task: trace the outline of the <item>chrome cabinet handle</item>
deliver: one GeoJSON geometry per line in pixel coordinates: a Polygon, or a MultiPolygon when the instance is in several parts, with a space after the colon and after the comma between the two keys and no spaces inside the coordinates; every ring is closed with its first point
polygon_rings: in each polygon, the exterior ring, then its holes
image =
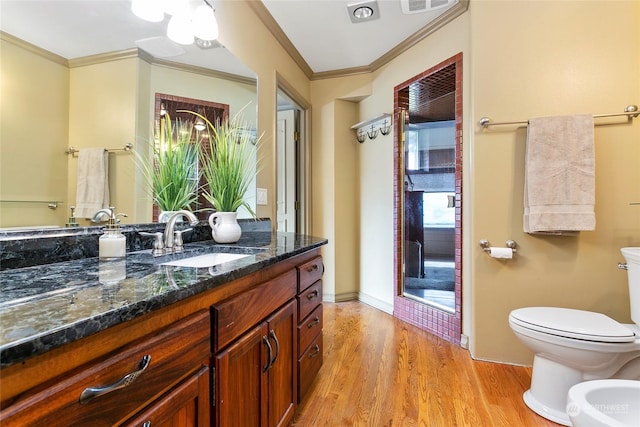
{"type": "Polygon", "coordinates": [[[308,323],[308,325],[307,325],[309,329],[319,324],[320,320],[318,316],[317,315],[313,321],[308,323]]]}
{"type": "Polygon", "coordinates": [[[150,364],[151,356],[149,355],[144,355],[139,364],[139,368],[137,370],[126,375],[111,385],[102,387],[89,387],[83,390],[80,396],[80,403],[85,404],[96,398],[114,391],[128,386],[138,378],[138,376],[142,374],[150,364]]]}
{"type": "Polygon", "coordinates": [[[146,421],[146,422],[142,424],[142,427],[151,427],[151,423],[150,421],[146,421]]]}
{"type": "Polygon", "coordinates": [[[273,350],[268,337],[267,336],[263,336],[263,341],[266,345],[268,349],[268,360],[267,364],[263,367],[263,372],[266,372],[271,366],[272,362],[273,350]]]}
{"type": "Polygon", "coordinates": [[[275,334],[274,330],[273,329],[269,331],[269,336],[274,340],[276,348],[276,352],[275,356],[271,362],[271,367],[275,363],[279,355],[280,351],[280,345],[276,335],[275,334]]]}
{"type": "Polygon", "coordinates": [[[308,358],[310,359],[319,355],[320,351],[319,345],[316,344],[314,347],[314,351],[310,353],[309,352],[308,358]]]}
{"type": "Polygon", "coordinates": [[[307,295],[308,300],[310,300],[318,296],[319,294],[318,290],[317,289],[310,292],[307,295]]]}

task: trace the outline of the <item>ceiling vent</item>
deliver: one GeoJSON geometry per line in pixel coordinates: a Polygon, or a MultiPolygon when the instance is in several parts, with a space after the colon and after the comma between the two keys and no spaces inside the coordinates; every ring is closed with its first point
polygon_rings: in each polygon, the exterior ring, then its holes
{"type": "Polygon", "coordinates": [[[402,12],[406,14],[410,14],[426,12],[444,8],[457,3],[458,0],[401,0],[401,4],[402,12]]]}

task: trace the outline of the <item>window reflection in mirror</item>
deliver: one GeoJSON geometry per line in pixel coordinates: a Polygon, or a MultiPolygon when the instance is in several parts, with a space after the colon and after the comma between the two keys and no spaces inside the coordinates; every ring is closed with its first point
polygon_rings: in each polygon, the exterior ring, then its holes
{"type": "MultiPolygon", "coordinates": [[[[155,98],[155,117],[156,129],[161,128],[163,120],[170,118],[173,124],[172,129],[178,132],[178,122],[195,124],[198,117],[193,115],[189,111],[197,113],[205,117],[213,126],[229,118],[229,105],[226,104],[164,94],[156,93],[155,98]]],[[[205,180],[201,178],[197,187],[197,198],[195,204],[189,207],[191,211],[195,212],[199,219],[203,220],[207,219],[211,212],[212,206],[204,197],[202,188],[205,180]]],[[[205,128],[199,130],[194,128],[190,137],[191,143],[196,144],[205,149],[209,147],[207,142],[208,134],[205,128]]],[[[153,209],[153,222],[157,222],[160,212],[159,207],[154,204],[153,209]]],[[[198,164],[194,169],[197,176],[200,169],[198,164]]],[[[197,158],[194,160],[199,162],[197,158]]]]}

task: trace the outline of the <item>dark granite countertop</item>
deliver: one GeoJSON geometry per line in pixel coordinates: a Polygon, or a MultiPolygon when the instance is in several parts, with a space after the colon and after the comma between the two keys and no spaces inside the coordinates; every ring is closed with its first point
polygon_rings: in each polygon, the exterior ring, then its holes
{"type": "Polygon", "coordinates": [[[153,311],[251,273],[286,259],[326,244],[326,239],[289,233],[245,232],[240,241],[232,245],[219,245],[210,240],[186,244],[184,253],[152,257],[149,249],[127,253],[126,259],[115,261],[104,261],[94,257],[0,271],[0,366],[5,367],[153,311]],[[162,265],[163,263],[213,252],[241,253],[248,256],[212,267],[199,268],[162,265]]]}

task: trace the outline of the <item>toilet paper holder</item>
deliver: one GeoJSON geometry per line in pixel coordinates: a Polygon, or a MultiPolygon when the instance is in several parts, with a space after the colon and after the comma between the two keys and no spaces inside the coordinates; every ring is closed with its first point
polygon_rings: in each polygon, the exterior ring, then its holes
{"type": "MultiPolygon", "coordinates": [[[[478,242],[482,248],[484,252],[489,253],[491,252],[491,246],[488,240],[486,239],[482,239],[478,242]]],[[[513,240],[508,240],[504,243],[506,247],[512,249],[513,253],[517,252],[516,246],[517,248],[517,243],[513,240]]]]}

